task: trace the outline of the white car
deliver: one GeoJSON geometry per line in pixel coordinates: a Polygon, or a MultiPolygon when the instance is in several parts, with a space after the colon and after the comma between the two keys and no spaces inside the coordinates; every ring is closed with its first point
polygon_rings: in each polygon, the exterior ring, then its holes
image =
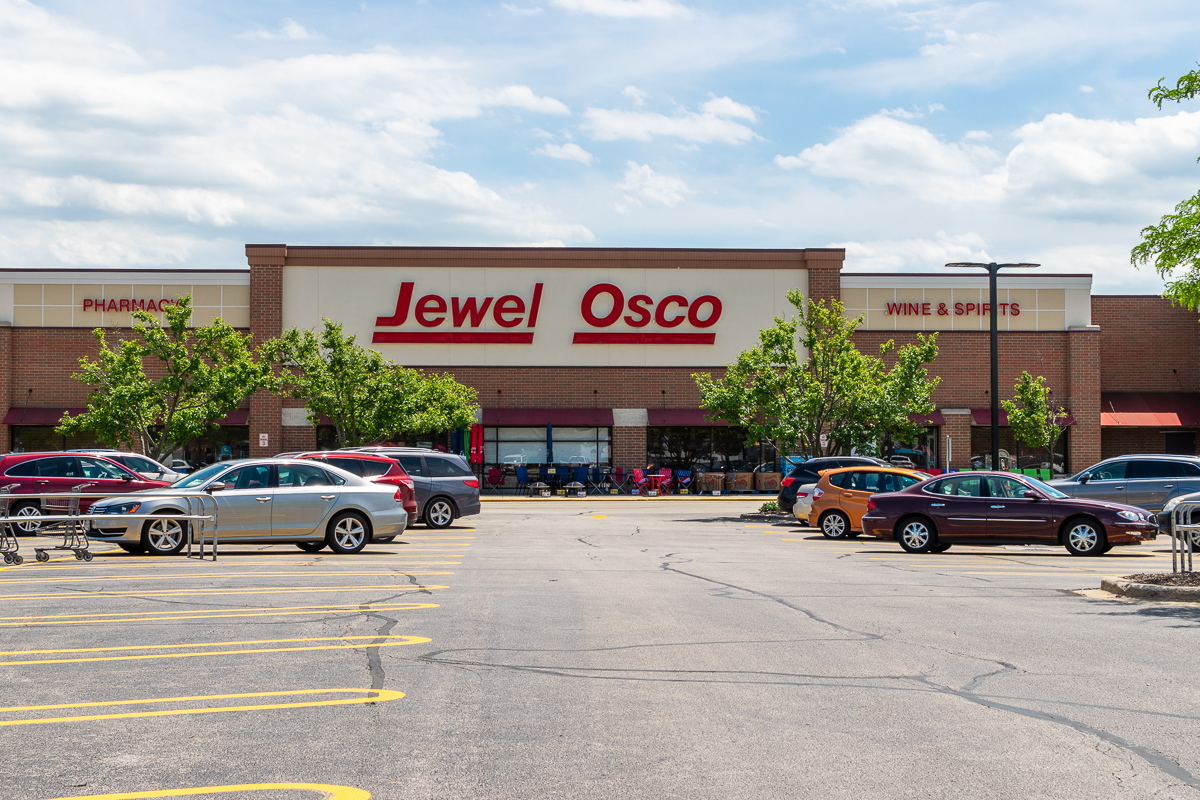
{"type": "Polygon", "coordinates": [[[802,522],[808,525],[808,517],[810,513],[813,500],[813,493],[817,485],[816,483],[802,484],[797,490],[793,512],[796,518],[802,522]]]}
{"type": "Polygon", "coordinates": [[[131,470],[151,479],[174,482],[184,477],[184,473],[176,471],[144,455],[113,450],[91,450],[89,451],[76,451],[91,455],[99,455],[119,463],[131,470]]]}

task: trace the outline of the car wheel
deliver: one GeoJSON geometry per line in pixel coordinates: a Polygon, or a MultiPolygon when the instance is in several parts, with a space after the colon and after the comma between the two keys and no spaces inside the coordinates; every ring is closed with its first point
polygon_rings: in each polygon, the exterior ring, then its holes
{"type": "Polygon", "coordinates": [[[426,525],[432,528],[441,529],[447,528],[453,523],[455,514],[453,504],[447,498],[439,497],[429,501],[424,512],[424,518],[426,525]]]}
{"type": "Polygon", "coordinates": [[[365,546],[370,538],[369,526],[367,520],[360,514],[356,512],[344,512],[331,520],[327,529],[326,543],[335,553],[344,554],[352,554],[360,552],[365,546]]]}
{"type": "Polygon", "coordinates": [[[896,538],[903,549],[908,552],[916,554],[928,552],[938,545],[936,533],[931,522],[927,518],[919,517],[909,517],[898,524],[899,532],[896,538]]]}
{"type": "Polygon", "coordinates": [[[152,555],[173,555],[179,553],[186,544],[187,536],[187,522],[164,517],[146,520],[143,526],[142,539],[142,546],[144,551],[152,555]]]}
{"type": "Polygon", "coordinates": [[[1094,520],[1086,518],[1076,518],[1067,522],[1064,528],[1063,543],[1066,548],[1072,555],[1083,556],[1097,556],[1103,554],[1107,544],[1106,537],[1100,525],[1094,520]]]}
{"type": "Polygon", "coordinates": [[[1200,552],[1200,531],[1192,531],[1190,539],[1190,544],[1192,552],[1200,552]]]}
{"type": "Polygon", "coordinates": [[[28,534],[37,533],[41,528],[42,523],[31,519],[43,516],[40,505],[35,502],[17,503],[10,512],[10,516],[32,521],[17,522],[16,527],[20,532],[28,534]]]}
{"type": "Polygon", "coordinates": [[[931,552],[937,553],[941,553],[945,552],[951,548],[951,544],[947,543],[940,543],[930,549],[931,552]]]}
{"type": "Polygon", "coordinates": [[[134,544],[119,542],[118,547],[126,552],[134,554],[139,554],[143,552],[143,547],[139,544],[134,544]]]}
{"type": "Polygon", "coordinates": [[[323,549],[326,545],[326,541],[320,541],[318,542],[295,542],[296,546],[301,550],[308,553],[314,553],[323,549]]]}
{"type": "Polygon", "coordinates": [[[819,526],[822,533],[826,538],[837,539],[846,537],[849,533],[850,525],[848,517],[840,511],[832,510],[825,513],[820,517],[819,526]]]}

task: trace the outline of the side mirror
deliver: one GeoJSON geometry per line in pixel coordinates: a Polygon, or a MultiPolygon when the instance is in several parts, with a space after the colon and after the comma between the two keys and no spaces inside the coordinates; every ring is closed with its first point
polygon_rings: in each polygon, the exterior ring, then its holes
{"type": "Polygon", "coordinates": [[[211,494],[211,493],[224,490],[227,488],[227,484],[220,481],[216,481],[211,484],[207,487],[205,491],[211,494]]]}
{"type": "Polygon", "coordinates": [[[1028,499],[1035,500],[1039,500],[1043,498],[1036,490],[1029,489],[1024,492],[1024,497],[1028,499]]]}
{"type": "Polygon", "coordinates": [[[1079,482],[1082,484],[1086,484],[1090,479],[1090,474],[1085,474],[1079,477],[1079,482]]]}
{"type": "Polygon", "coordinates": [[[122,482],[126,483],[134,480],[133,476],[127,474],[123,474],[121,478],[122,482]]]}

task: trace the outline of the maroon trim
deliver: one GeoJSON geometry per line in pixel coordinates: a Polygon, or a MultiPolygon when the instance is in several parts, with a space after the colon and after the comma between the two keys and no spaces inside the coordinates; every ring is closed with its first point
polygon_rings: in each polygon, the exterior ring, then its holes
{"type": "MultiPolygon", "coordinates": [[[[85,413],[88,408],[64,407],[12,407],[7,412],[0,424],[17,425],[57,425],[65,412],[74,416],[85,413]]],[[[239,409],[232,412],[222,419],[217,421],[217,425],[228,426],[243,426],[248,425],[249,409],[239,409]]]]}
{"type": "Polygon", "coordinates": [[[539,426],[550,424],[568,426],[589,427],[596,426],[605,427],[613,425],[613,413],[611,409],[603,408],[483,408],[481,423],[487,426],[518,426],[522,427],[539,426]]]}
{"type": "Polygon", "coordinates": [[[918,422],[926,426],[940,426],[945,425],[945,421],[944,417],[940,411],[935,410],[930,415],[925,415],[913,414],[909,415],[909,420],[913,422],[918,422]]]}
{"type": "Polygon", "coordinates": [[[413,331],[415,332],[374,332],[371,343],[409,344],[416,343],[437,343],[448,344],[461,343],[484,344],[532,344],[534,336],[534,332],[460,332],[456,331],[434,332],[413,331]]]}
{"type": "Polygon", "coordinates": [[[715,343],[715,333],[659,333],[637,332],[574,332],[572,344],[630,344],[653,345],[679,344],[702,345],[711,345],[715,343]]]}
{"type": "Polygon", "coordinates": [[[1156,393],[1102,393],[1100,403],[1100,427],[1200,427],[1200,394],[1176,392],[1156,393]]]}

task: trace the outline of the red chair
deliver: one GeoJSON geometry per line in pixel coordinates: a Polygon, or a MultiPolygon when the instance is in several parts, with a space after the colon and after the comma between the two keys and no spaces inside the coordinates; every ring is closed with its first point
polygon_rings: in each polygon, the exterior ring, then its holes
{"type": "Polygon", "coordinates": [[[495,494],[499,494],[504,480],[504,470],[501,468],[488,468],[486,474],[486,484],[491,493],[495,494]]]}
{"type": "Polygon", "coordinates": [[[672,493],[673,487],[673,471],[668,468],[661,468],[658,473],[661,479],[660,494],[668,494],[672,493]]]}
{"type": "Polygon", "coordinates": [[[634,487],[638,492],[640,494],[644,494],[649,481],[644,470],[635,468],[633,471],[633,477],[632,482],[634,487]]]}

